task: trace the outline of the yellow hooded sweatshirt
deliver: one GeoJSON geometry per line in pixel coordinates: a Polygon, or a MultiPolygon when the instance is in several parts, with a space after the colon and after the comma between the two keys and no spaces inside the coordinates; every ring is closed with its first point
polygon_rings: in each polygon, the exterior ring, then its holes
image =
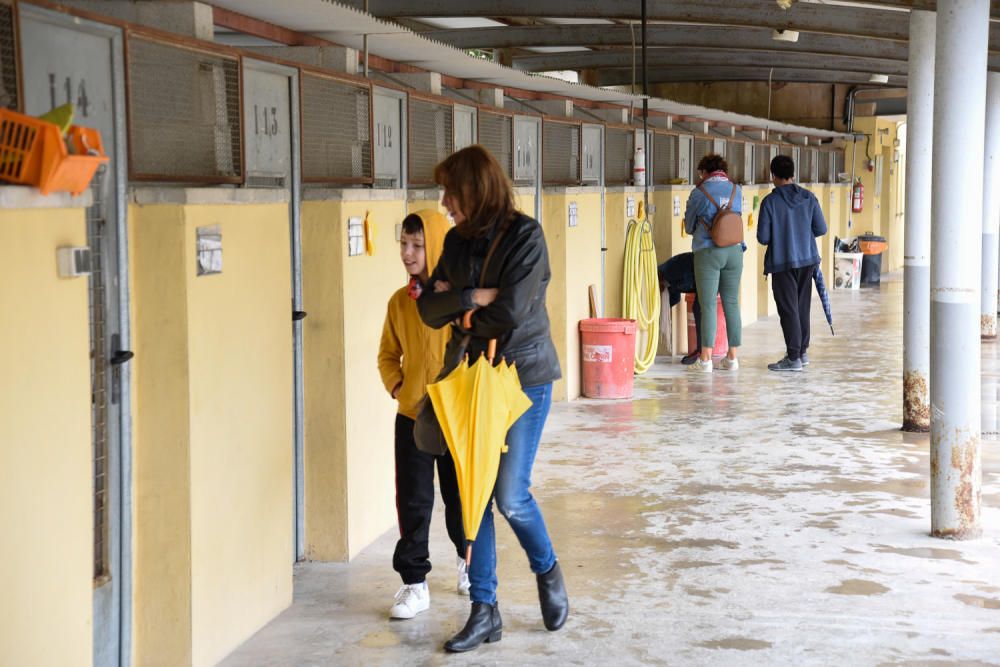
{"type": "MultiPolygon", "coordinates": [[[[417,414],[417,404],[425,393],[427,384],[434,382],[443,366],[444,351],[450,336],[450,327],[435,330],[425,325],[420,317],[415,300],[410,297],[406,285],[393,294],[389,301],[378,356],[378,367],[385,388],[391,394],[396,385],[403,382],[397,396],[399,413],[414,420],[417,414]]],[[[426,209],[414,212],[422,220],[424,237],[427,275],[431,275],[443,251],[444,239],[451,226],[447,218],[437,210],[426,209]]]]}

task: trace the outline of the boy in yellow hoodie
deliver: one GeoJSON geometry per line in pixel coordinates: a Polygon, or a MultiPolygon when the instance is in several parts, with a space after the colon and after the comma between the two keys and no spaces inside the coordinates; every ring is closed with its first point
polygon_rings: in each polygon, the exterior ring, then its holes
{"type": "Polygon", "coordinates": [[[408,619],[429,608],[429,594],[425,577],[431,569],[428,546],[430,525],[434,501],[434,471],[437,466],[448,534],[456,549],[458,569],[458,592],[467,594],[469,585],[464,557],[465,543],[458,486],[453,462],[449,454],[437,457],[417,450],[413,433],[418,403],[424,394],[426,385],[434,381],[442,368],[445,348],[449,335],[449,328],[433,329],[423,324],[415,303],[440,258],[450,224],[445,216],[435,210],[425,209],[409,215],[403,220],[400,244],[401,259],[410,277],[409,285],[400,289],[390,298],[379,350],[378,366],[385,388],[398,403],[395,431],[395,469],[397,514],[400,534],[393,556],[393,567],[401,576],[403,585],[396,594],[390,613],[391,618],[408,619]]]}

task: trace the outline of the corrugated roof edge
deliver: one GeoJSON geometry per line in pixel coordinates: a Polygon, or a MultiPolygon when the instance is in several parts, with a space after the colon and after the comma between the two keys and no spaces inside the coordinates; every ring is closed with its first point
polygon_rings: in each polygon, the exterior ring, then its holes
{"type": "MultiPolygon", "coordinates": [[[[493,62],[470,57],[464,50],[422,36],[406,27],[380,19],[336,0],[321,0],[340,16],[336,24],[352,27],[347,31],[333,31],[340,39],[331,39],[351,48],[360,48],[364,34],[377,35],[378,39],[369,39],[369,51],[378,56],[456,77],[497,86],[550,93],[590,101],[640,105],[645,97],[649,100],[649,107],[658,111],[684,116],[691,116],[751,129],[764,130],[784,134],[830,139],[850,139],[850,134],[777,122],[753,116],[620,91],[569,82],[540,74],[526,72],[493,62]]],[[[285,1],[282,8],[287,11],[295,0],[285,1]]],[[[214,3],[222,6],[229,4],[224,0],[214,3]]]]}

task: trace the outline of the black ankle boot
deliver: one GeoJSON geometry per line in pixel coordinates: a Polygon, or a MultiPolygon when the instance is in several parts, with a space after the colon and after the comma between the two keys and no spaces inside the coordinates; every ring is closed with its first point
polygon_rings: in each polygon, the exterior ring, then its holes
{"type": "Polygon", "coordinates": [[[568,598],[561,570],[558,561],[547,573],[536,575],[541,609],[544,624],[547,630],[552,631],[560,629],[564,624],[567,618],[569,609],[568,598]]]}
{"type": "Polygon", "coordinates": [[[461,631],[445,643],[444,648],[450,652],[465,652],[478,648],[483,642],[490,643],[500,641],[502,633],[502,621],[497,603],[492,604],[472,602],[470,615],[465,626],[461,631]]]}

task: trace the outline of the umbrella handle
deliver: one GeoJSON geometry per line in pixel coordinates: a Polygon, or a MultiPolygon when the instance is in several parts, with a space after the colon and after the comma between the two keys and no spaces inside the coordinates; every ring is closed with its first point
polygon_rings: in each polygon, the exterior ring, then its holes
{"type": "MultiPolygon", "coordinates": [[[[496,339],[490,339],[488,344],[487,357],[490,363],[493,365],[496,354],[497,344],[496,339]]],[[[475,309],[464,312],[462,321],[462,325],[465,330],[470,330],[472,326],[472,315],[475,309]]]]}
{"type": "Polygon", "coordinates": [[[467,568],[471,566],[472,550],[472,542],[468,540],[467,545],[465,560],[467,568]]]}

